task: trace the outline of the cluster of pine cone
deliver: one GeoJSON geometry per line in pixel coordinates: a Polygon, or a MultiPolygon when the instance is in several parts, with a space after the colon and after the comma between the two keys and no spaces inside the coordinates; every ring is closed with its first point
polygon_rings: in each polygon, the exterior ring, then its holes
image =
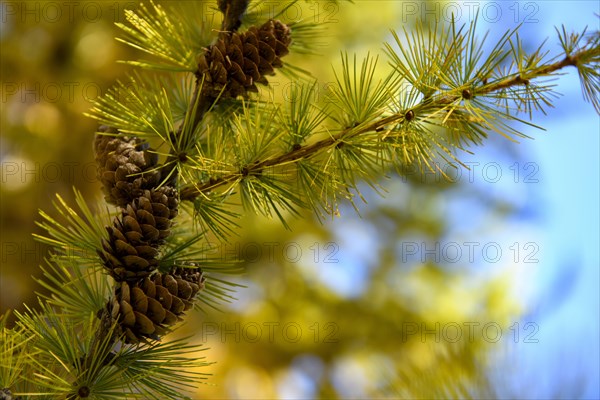
{"type": "MultiPolygon", "coordinates": [[[[192,305],[195,297],[205,284],[201,269],[194,266],[174,268],[167,273],[157,271],[159,263],[159,249],[169,235],[172,222],[178,211],[178,191],[168,183],[161,181],[161,171],[156,154],[146,144],[134,137],[128,137],[114,128],[102,126],[96,135],[94,146],[99,178],[102,183],[106,201],[119,207],[121,212],[106,229],[109,239],[104,239],[98,253],[106,270],[116,282],[112,297],[98,316],[115,321],[126,343],[137,343],[160,338],[192,305]]],[[[290,28],[279,21],[271,20],[259,27],[252,26],[245,32],[222,32],[214,43],[198,59],[197,79],[203,83],[199,94],[211,102],[219,98],[233,98],[257,91],[256,83],[269,84],[265,76],[274,73],[274,69],[283,66],[280,58],[286,55],[291,41],[290,28]]]]}
{"type": "Polygon", "coordinates": [[[160,186],[160,170],[157,166],[158,161],[147,145],[120,133],[117,129],[101,126],[94,142],[95,157],[98,165],[98,176],[102,183],[106,201],[119,207],[121,212],[114,218],[112,226],[106,227],[109,239],[104,239],[98,252],[106,271],[118,282],[105,310],[117,324],[127,343],[137,343],[148,338],[156,339],[167,331],[167,327],[176,323],[184,311],[190,308],[195,297],[203,286],[204,278],[200,269],[193,266],[186,268],[176,268],[168,273],[157,273],[159,249],[169,235],[172,222],[178,211],[178,193],[175,188],[167,185],[160,186]]]}

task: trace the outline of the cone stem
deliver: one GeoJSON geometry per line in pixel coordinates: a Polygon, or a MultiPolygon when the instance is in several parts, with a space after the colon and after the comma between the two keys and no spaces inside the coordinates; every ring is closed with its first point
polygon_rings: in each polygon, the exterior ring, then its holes
{"type": "MultiPolygon", "coordinates": [[[[217,4],[220,10],[223,14],[222,29],[221,35],[227,35],[237,30],[241,24],[241,18],[246,11],[250,1],[248,0],[217,0],[217,4]]],[[[201,121],[216,99],[203,93],[202,88],[202,80],[201,75],[197,73],[197,78],[191,102],[186,115],[191,118],[193,115],[192,129],[192,133],[201,121]]],[[[162,176],[170,176],[167,185],[176,186],[176,182],[177,176],[176,171],[173,171],[177,164],[178,155],[171,151],[162,170],[162,176]]],[[[182,133],[183,123],[174,134],[174,142],[182,133]]]]}
{"type": "Polygon", "coordinates": [[[222,30],[231,32],[235,31],[240,27],[242,15],[245,13],[249,3],[249,0],[217,0],[218,5],[220,10],[224,14],[224,18],[222,24],[222,30]]]}

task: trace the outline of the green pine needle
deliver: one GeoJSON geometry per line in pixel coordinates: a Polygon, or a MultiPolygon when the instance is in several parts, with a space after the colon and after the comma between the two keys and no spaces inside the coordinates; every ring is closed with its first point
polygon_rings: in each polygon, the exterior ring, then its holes
{"type": "Polygon", "coordinates": [[[200,303],[217,311],[221,311],[221,308],[224,303],[230,303],[238,299],[232,294],[239,288],[245,288],[245,286],[240,284],[235,283],[216,277],[219,275],[210,273],[207,277],[205,284],[205,288],[201,291],[198,298],[198,302],[196,302],[195,307],[201,310],[205,311],[203,307],[200,303]]]}
{"type": "Polygon", "coordinates": [[[222,240],[226,241],[229,236],[235,235],[240,226],[236,221],[241,216],[231,209],[231,204],[224,203],[227,197],[214,195],[209,198],[198,197],[194,200],[193,205],[194,220],[200,225],[201,229],[210,231],[222,240]]]}
{"type": "Polygon", "coordinates": [[[297,182],[299,191],[305,194],[304,200],[308,206],[322,223],[326,216],[334,217],[338,211],[339,204],[337,200],[337,195],[342,187],[341,183],[335,175],[324,169],[318,163],[304,160],[297,163],[297,182]]]}
{"type": "Polygon", "coordinates": [[[278,116],[278,121],[285,130],[287,136],[284,151],[288,151],[292,149],[294,145],[299,145],[304,144],[305,140],[311,136],[319,133],[321,125],[329,115],[323,110],[315,105],[316,96],[317,80],[311,83],[305,83],[295,84],[291,86],[290,95],[278,116]]]}
{"type": "Polygon", "coordinates": [[[26,306],[26,313],[14,312],[18,319],[17,326],[29,337],[33,352],[27,352],[34,370],[27,378],[30,384],[28,395],[48,395],[54,398],[63,398],[73,392],[73,383],[81,370],[81,359],[86,353],[86,347],[91,341],[96,330],[96,317],[92,314],[81,320],[75,320],[68,316],[59,314],[53,307],[44,302],[40,301],[37,311],[26,306]]]}
{"type": "Polygon", "coordinates": [[[242,271],[239,265],[239,259],[224,259],[214,254],[218,251],[213,243],[206,241],[206,232],[195,233],[186,228],[182,229],[174,229],[171,236],[167,239],[162,250],[162,254],[160,267],[165,273],[174,266],[183,267],[188,267],[191,265],[202,268],[203,271],[212,271],[223,274],[238,274],[242,271]]]}
{"type": "Polygon", "coordinates": [[[460,43],[452,43],[449,39],[452,32],[452,26],[445,29],[439,23],[424,25],[423,21],[418,21],[415,27],[410,32],[403,27],[404,38],[400,37],[396,31],[391,31],[397,50],[390,43],[385,43],[385,48],[391,64],[401,78],[407,81],[411,86],[416,88],[425,98],[429,98],[441,86],[440,71],[447,71],[456,59],[460,43]]]}
{"type": "Polygon", "coordinates": [[[382,79],[376,80],[377,66],[377,59],[367,55],[359,66],[356,55],[355,54],[351,63],[347,53],[342,53],[342,72],[340,77],[334,69],[336,84],[332,90],[332,102],[338,109],[338,116],[335,120],[346,129],[368,122],[372,122],[374,118],[380,116],[382,111],[386,108],[390,101],[390,97],[397,91],[399,79],[392,74],[382,79]]]}
{"type": "Polygon", "coordinates": [[[115,23],[123,32],[125,37],[116,39],[153,57],[151,60],[128,61],[127,63],[144,68],[183,72],[184,71],[193,72],[197,69],[196,56],[202,52],[202,48],[209,45],[212,38],[211,30],[213,21],[207,21],[202,9],[198,3],[184,2],[164,8],[150,0],[150,7],[142,3],[137,13],[126,9],[125,14],[128,24],[115,23]]]}
{"type": "MultiPolygon", "coordinates": [[[[117,128],[122,132],[135,135],[142,138],[150,138],[157,137],[164,141],[168,141],[169,133],[173,131],[176,121],[175,117],[180,116],[182,104],[177,90],[172,89],[167,90],[158,75],[151,75],[135,72],[128,78],[128,82],[117,81],[117,85],[107,91],[105,95],[98,98],[90,112],[85,114],[103,124],[117,128]],[[171,108],[172,101],[176,104],[171,108]],[[169,95],[177,97],[171,99],[169,95]]],[[[186,93],[191,85],[190,80],[182,80],[181,92],[186,93]]]]}
{"type": "Polygon", "coordinates": [[[586,35],[587,27],[582,33],[578,34],[574,33],[568,34],[563,26],[561,31],[557,30],[560,42],[567,56],[571,57],[575,51],[581,52],[576,63],[581,84],[584,99],[593,105],[597,113],[600,113],[600,31],[598,30],[586,35]]]}
{"type": "Polygon", "coordinates": [[[105,226],[109,224],[109,214],[97,213],[92,211],[87,204],[82,194],[78,190],[74,189],[76,205],[78,210],[69,206],[63,198],[57,194],[57,202],[52,202],[62,221],[55,219],[43,211],[39,211],[43,221],[35,223],[47,232],[47,236],[36,234],[32,235],[41,242],[51,245],[59,257],[84,265],[96,264],[98,259],[96,250],[101,247],[101,241],[106,235],[105,226]]]}
{"type": "MultiPolygon", "coordinates": [[[[386,45],[386,50],[392,64],[399,76],[408,81],[410,96],[400,101],[393,107],[399,124],[385,135],[400,150],[399,157],[404,162],[411,163],[415,161],[426,166],[431,166],[431,162],[437,155],[455,160],[456,150],[463,150],[472,145],[481,145],[491,131],[510,140],[525,136],[514,124],[518,123],[542,129],[517,115],[524,112],[531,119],[534,110],[544,112],[558,95],[548,76],[559,74],[560,66],[550,65],[543,43],[534,52],[526,53],[518,35],[519,27],[504,33],[491,49],[485,52],[483,44],[488,41],[486,33],[480,41],[476,35],[477,19],[468,26],[457,28],[453,21],[447,28],[437,24],[427,25],[418,24],[415,30],[409,33],[405,29],[403,38],[392,31],[396,46],[386,45]],[[439,134],[434,127],[445,129],[446,134],[439,134]],[[402,125],[412,125],[410,130],[402,125]]],[[[561,40],[566,53],[573,51],[580,37],[563,34],[561,40]]],[[[582,85],[589,84],[584,93],[594,93],[594,77],[582,78],[582,85]]],[[[579,65],[580,74],[586,68],[579,65]]]]}
{"type": "Polygon", "coordinates": [[[207,349],[199,345],[192,345],[187,343],[187,339],[181,339],[164,343],[158,342],[142,347],[123,347],[114,359],[114,365],[129,381],[133,393],[139,392],[144,394],[143,398],[162,399],[180,399],[184,397],[184,393],[194,389],[199,382],[207,379],[210,374],[198,371],[211,364],[204,359],[200,354],[207,349]]]}
{"type": "Polygon", "coordinates": [[[39,310],[33,310],[26,305],[27,313],[21,313],[15,310],[15,314],[18,318],[18,325],[34,337],[32,344],[44,354],[50,355],[66,369],[66,372],[73,372],[74,364],[80,360],[78,359],[83,355],[81,351],[83,349],[85,340],[93,337],[93,328],[89,327],[82,335],[81,328],[87,326],[86,321],[79,321],[75,323],[72,319],[65,315],[61,315],[54,310],[51,306],[41,300],[39,306],[39,310]]]}
{"type": "Polygon", "coordinates": [[[104,307],[110,291],[109,277],[98,267],[92,268],[82,266],[76,260],[54,257],[52,261],[47,261],[47,267],[41,266],[43,278],[35,280],[47,290],[49,295],[38,293],[39,296],[60,309],[62,313],[80,320],[104,307]]]}
{"type": "Polygon", "coordinates": [[[184,120],[187,111],[192,100],[195,82],[195,77],[191,74],[177,74],[173,73],[160,78],[161,86],[167,90],[170,101],[173,120],[177,123],[184,120]]]}
{"type": "Polygon", "coordinates": [[[29,343],[33,337],[27,337],[22,330],[17,328],[9,329],[6,325],[10,311],[7,311],[4,315],[0,316],[0,387],[4,388],[8,388],[15,392],[21,389],[25,384],[25,380],[29,371],[30,356],[35,356],[38,352],[32,349],[29,343]]]}
{"type": "Polygon", "coordinates": [[[279,142],[284,133],[277,129],[276,119],[277,115],[277,109],[270,107],[252,107],[246,106],[244,101],[243,113],[232,115],[233,120],[235,140],[234,149],[240,169],[247,167],[252,163],[263,160],[276,153],[278,149],[275,145],[279,142]]]}

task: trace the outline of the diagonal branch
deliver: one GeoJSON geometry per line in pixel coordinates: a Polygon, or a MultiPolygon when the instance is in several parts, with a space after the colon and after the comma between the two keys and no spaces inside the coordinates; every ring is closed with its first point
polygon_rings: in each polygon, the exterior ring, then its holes
{"type": "MultiPolygon", "coordinates": [[[[403,112],[393,114],[367,124],[362,127],[353,127],[347,128],[334,135],[311,144],[298,147],[287,153],[245,166],[245,175],[252,174],[259,174],[267,168],[287,163],[292,163],[311,158],[329,149],[342,141],[368,132],[379,131],[384,131],[386,126],[394,124],[401,124],[412,119],[405,116],[412,110],[404,110],[403,112]]],[[[535,68],[528,72],[526,76],[519,74],[515,76],[510,76],[479,88],[476,94],[483,95],[517,86],[525,86],[529,84],[529,80],[550,75],[568,66],[578,66],[579,62],[593,49],[584,49],[579,52],[566,57],[560,61],[535,68]]],[[[180,193],[181,200],[193,201],[196,197],[214,190],[219,187],[239,180],[240,173],[231,173],[209,181],[202,185],[183,188],[180,193]]],[[[445,94],[432,98],[426,98],[412,109],[416,110],[425,106],[429,107],[437,105],[442,106],[452,103],[465,96],[445,94]]]]}
{"type": "Polygon", "coordinates": [[[567,66],[578,66],[578,60],[584,52],[583,51],[572,56],[567,56],[558,62],[547,65],[544,65],[535,69],[525,76],[519,75],[501,80],[494,84],[488,86],[483,94],[489,93],[504,89],[518,85],[528,85],[531,78],[536,78],[549,75],[567,66]]]}

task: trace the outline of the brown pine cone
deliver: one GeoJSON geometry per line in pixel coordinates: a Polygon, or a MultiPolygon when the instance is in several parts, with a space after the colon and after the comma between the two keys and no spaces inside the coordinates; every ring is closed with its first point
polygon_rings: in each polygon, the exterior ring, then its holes
{"type": "Polygon", "coordinates": [[[115,289],[114,295],[107,304],[107,308],[112,319],[117,321],[120,333],[124,333],[124,339],[126,343],[148,342],[148,338],[156,340],[168,332],[169,328],[181,319],[183,313],[191,308],[197,294],[204,286],[204,278],[200,268],[185,268],[186,272],[168,273],[157,273],[136,283],[121,282],[115,289]]]}
{"type": "MultiPolygon", "coordinates": [[[[135,198],[140,196],[144,190],[156,187],[160,181],[160,170],[155,168],[158,161],[156,155],[147,151],[147,144],[141,143],[138,139],[121,135],[115,136],[96,134],[94,145],[95,157],[98,167],[98,178],[102,183],[106,201],[121,207],[125,207],[135,198]]],[[[120,133],[116,128],[101,126],[97,131],[107,133],[120,133]]]]}
{"type": "Polygon", "coordinates": [[[102,240],[103,250],[97,251],[110,275],[117,281],[136,281],[142,279],[152,273],[158,267],[158,248],[170,233],[171,221],[177,214],[178,203],[177,192],[173,187],[164,186],[155,190],[145,190],[142,195],[132,201],[114,221],[113,226],[106,228],[109,234],[108,240],[102,240]]]}
{"type": "Polygon", "coordinates": [[[204,77],[202,92],[205,97],[217,98],[220,94],[222,98],[234,98],[239,95],[246,96],[248,92],[257,92],[256,83],[269,84],[265,76],[274,74],[274,69],[283,65],[280,58],[289,53],[288,48],[291,42],[291,31],[288,26],[276,20],[270,20],[258,28],[254,26],[242,33],[234,32],[226,32],[219,37],[216,43],[210,46],[203,55],[199,56],[197,76],[200,81],[204,77]]]}

